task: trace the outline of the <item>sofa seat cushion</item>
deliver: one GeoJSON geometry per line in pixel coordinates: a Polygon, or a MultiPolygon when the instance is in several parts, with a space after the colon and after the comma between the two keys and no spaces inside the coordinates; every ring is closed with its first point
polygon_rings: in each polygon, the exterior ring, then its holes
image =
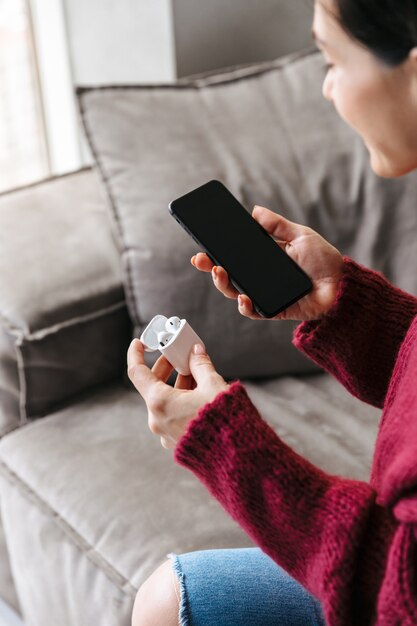
{"type": "MultiPolygon", "coordinates": [[[[138,392],[117,384],[88,395],[70,408],[63,409],[6,436],[0,443],[0,490],[5,532],[22,612],[32,616],[28,624],[71,626],[128,625],[135,593],[139,586],[170,552],[251,545],[250,540],[190,472],[174,463],[171,452],[162,448],[159,441],[148,429],[146,408],[138,392]]],[[[349,396],[344,388],[325,373],[301,378],[285,377],[260,383],[246,382],[248,392],[264,417],[289,444],[325,470],[358,478],[367,478],[380,412],[349,396]]]]}
{"type": "Polygon", "coordinates": [[[45,414],[51,408],[90,387],[121,376],[125,361],[124,349],[132,332],[122,287],[119,254],[109,226],[99,181],[93,169],[85,169],[69,175],[55,178],[11,192],[0,195],[0,436],[28,420],[45,414]]]}
{"type": "Polygon", "coordinates": [[[5,541],[3,525],[1,519],[1,514],[0,516],[0,598],[19,615],[20,611],[20,608],[13,579],[13,576],[10,568],[10,564],[7,546],[5,541]]]}

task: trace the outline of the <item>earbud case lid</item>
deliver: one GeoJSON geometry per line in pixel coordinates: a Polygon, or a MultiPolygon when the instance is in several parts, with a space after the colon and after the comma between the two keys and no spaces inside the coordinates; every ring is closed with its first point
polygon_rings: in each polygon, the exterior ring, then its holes
{"type": "Polygon", "coordinates": [[[162,315],[155,315],[152,319],[141,334],[140,341],[145,345],[145,351],[151,352],[157,350],[159,347],[158,338],[157,336],[159,332],[166,330],[166,323],[168,318],[162,315]]]}

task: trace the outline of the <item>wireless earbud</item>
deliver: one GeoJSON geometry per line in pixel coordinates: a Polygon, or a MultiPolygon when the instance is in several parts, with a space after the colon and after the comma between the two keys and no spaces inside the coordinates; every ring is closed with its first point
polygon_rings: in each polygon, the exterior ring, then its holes
{"type": "Polygon", "coordinates": [[[161,331],[157,333],[157,337],[159,346],[163,347],[168,344],[173,337],[175,335],[173,334],[174,333],[161,331]]]}
{"type": "Polygon", "coordinates": [[[175,331],[179,329],[180,327],[181,321],[179,317],[173,316],[168,319],[166,323],[166,330],[171,331],[175,331]]]}
{"type": "Polygon", "coordinates": [[[140,340],[144,345],[146,351],[160,350],[160,351],[180,374],[188,376],[191,372],[189,366],[190,355],[192,348],[195,343],[204,343],[191,327],[186,320],[175,316],[168,318],[162,315],[156,315],[149,323],[141,334],[140,340]]]}

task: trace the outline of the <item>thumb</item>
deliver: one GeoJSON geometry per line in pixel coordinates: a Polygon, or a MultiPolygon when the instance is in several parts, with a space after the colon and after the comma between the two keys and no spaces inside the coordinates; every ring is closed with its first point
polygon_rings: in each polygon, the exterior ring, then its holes
{"type": "Polygon", "coordinates": [[[303,226],[290,221],[278,214],[264,207],[257,205],[255,205],[252,216],[266,231],[276,239],[290,242],[302,233],[304,228],[303,226]]]}
{"type": "Polygon", "coordinates": [[[189,362],[192,375],[197,384],[197,385],[202,383],[212,376],[216,371],[210,358],[206,352],[204,345],[200,344],[195,344],[191,353],[189,362]]]}

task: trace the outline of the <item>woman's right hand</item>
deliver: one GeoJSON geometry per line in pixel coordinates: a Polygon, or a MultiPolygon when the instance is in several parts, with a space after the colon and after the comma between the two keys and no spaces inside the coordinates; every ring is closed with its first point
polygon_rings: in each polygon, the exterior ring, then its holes
{"type": "MultiPolygon", "coordinates": [[[[294,223],[264,207],[255,206],[252,216],[275,240],[280,247],[303,269],[310,278],[313,284],[312,291],[272,319],[285,320],[309,320],[318,319],[325,315],[332,306],[335,300],[343,266],[343,258],[340,252],[311,228],[294,223]]],[[[238,300],[238,309],[241,314],[252,319],[265,319],[254,311],[250,298],[239,293],[229,280],[227,272],[221,266],[215,266],[205,253],[199,253],[191,259],[192,264],[200,271],[212,273],[213,281],[216,287],[225,297],[238,300]]]]}

